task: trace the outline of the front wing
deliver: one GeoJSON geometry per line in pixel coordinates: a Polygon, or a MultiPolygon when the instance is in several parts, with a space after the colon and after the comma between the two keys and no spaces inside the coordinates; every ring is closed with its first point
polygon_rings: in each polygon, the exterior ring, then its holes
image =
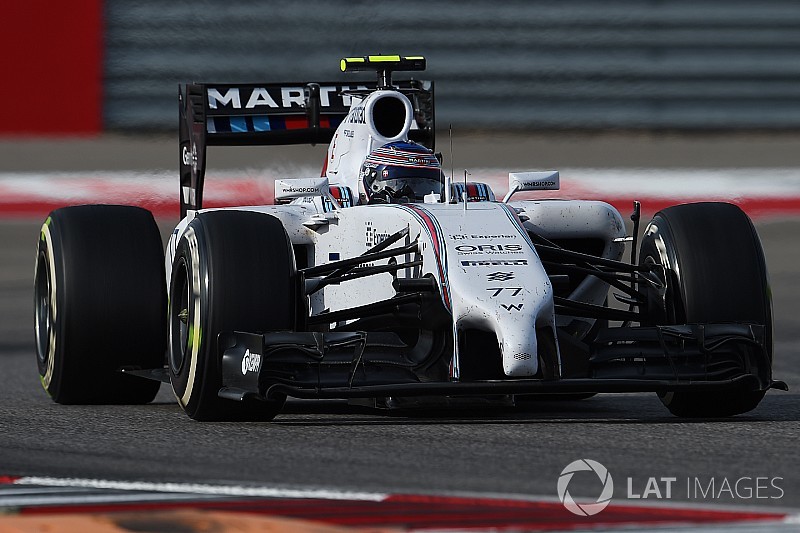
{"type": "Polygon", "coordinates": [[[407,346],[394,333],[354,332],[282,332],[259,334],[236,332],[222,333],[219,339],[224,384],[219,396],[235,400],[253,397],[264,399],[284,395],[300,398],[372,398],[376,397],[490,395],[545,393],[658,392],[684,390],[707,390],[735,387],[749,390],[786,389],[785,383],[772,380],[764,326],[752,324],[693,324],[670,326],[608,328],[600,332],[583,364],[563,360],[559,378],[494,379],[465,381],[426,381],[418,376],[407,346]]]}

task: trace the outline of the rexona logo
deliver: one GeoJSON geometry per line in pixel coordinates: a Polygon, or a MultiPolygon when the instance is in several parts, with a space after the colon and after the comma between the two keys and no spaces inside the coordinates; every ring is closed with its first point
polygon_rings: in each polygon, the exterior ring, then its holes
{"type": "Polygon", "coordinates": [[[567,510],[579,516],[591,516],[599,513],[606,508],[612,499],[614,487],[612,477],[606,468],[599,462],[589,459],[579,459],[566,466],[560,474],[557,484],[558,497],[567,510]],[[569,485],[575,473],[584,471],[593,472],[598,478],[602,484],[601,492],[594,503],[578,504],[572,497],[569,491],[569,485]]]}
{"type": "Polygon", "coordinates": [[[242,365],[241,369],[244,376],[249,372],[258,372],[260,368],[261,362],[261,355],[256,353],[252,353],[249,349],[246,349],[244,356],[242,360],[242,365]]]}

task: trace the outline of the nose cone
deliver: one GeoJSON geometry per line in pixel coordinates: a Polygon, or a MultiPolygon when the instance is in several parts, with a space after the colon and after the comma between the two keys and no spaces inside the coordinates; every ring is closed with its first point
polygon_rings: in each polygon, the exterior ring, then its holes
{"type": "Polygon", "coordinates": [[[479,281],[460,283],[467,280],[451,280],[454,302],[454,314],[457,319],[457,328],[472,328],[495,332],[502,356],[502,364],[505,375],[516,377],[531,377],[538,373],[538,352],[540,345],[537,339],[537,328],[552,328],[554,323],[552,287],[538,260],[535,265],[522,272],[527,282],[519,285],[490,283],[483,287],[479,281]]]}
{"type": "Polygon", "coordinates": [[[539,294],[527,295],[524,301],[514,306],[501,304],[498,311],[494,329],[500,345],[504,373],[508,376],[523,377],[535,376],[538,372],[539,350],[546,346],[539,342],[536,331],[546,327],[553,328],[553,316],[552,289],[547,278],[545,278],[547,285],[539,286],[539,294]],[[526,305],[528,309],[522,312],[526,305]]]}
{"type": "Polygon", "coordinates": [[[551,283],[527,234],[505,204],[485,202],[467,210],[449,209],[437,216],[443,228],[448,266],[447,277],[452,299],[452,308],[456,331],[472,328],[495,333],[502,356],[502,366],[506,376],[529,377],[537,374],[539,368],[537,328],[552,328],[554,324],[553,289],[551,283]]]}

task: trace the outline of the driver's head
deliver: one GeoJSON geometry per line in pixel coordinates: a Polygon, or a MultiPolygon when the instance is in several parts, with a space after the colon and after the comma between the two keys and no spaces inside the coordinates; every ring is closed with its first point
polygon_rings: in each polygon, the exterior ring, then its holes
{"type": "Polygon", "coordinates": [[[432,151],[423,146],[410,142],[393,142],[372,150],[362,166],[360,175],[363,192],[368,202],[415,201],[422,201],[427,194],[441,194],[442,186],[442,173],[440,163],[432,151]]]}

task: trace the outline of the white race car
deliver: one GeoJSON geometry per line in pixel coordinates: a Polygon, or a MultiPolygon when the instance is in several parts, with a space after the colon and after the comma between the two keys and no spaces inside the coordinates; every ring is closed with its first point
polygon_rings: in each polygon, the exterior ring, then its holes
{"type": "Polygon", "coordinates": [[[392,72],[424,70],[422,57],[372,56],[342,59],[342,71],[374,70],[378,82],[351,88],[334,83],[218,85],[190,84],[180,89],[181,219],[164,250],[152,214],[130,206],[74,206],[53,211],[42,226],[35,277],[37,355],[42,385],[57,403],[145,403],[153,399],[161,381],[170,383],[183,410],[195,420],[273,418],[287,397],[351,399],[377,406],[404,407],[447,403],[465,398],[510,402],[532,395],[578,398],[601,392],[655,391],[669,410],[679,416],[728,416],[753,410],[769,388],[787,388],[773,379],[771,299],[763,251],[752,223],[737,206],[721,203],[681,204],[656,213],[637,244],[639,209],[635,208],[633,236],[628,236],[621,214],[604,202],[549,199],[510,201],[516,192],[559,189],[558,171],[510,172],[508,195],[499,202],[486,184],[457,182],[443,171],[434,147],[433,83],[419,80],[392,82],[392,72]],[[330,142],[322,177],[276,180],[274,205],[211,209],[201,208],[207,145],[253,145],[330,142]],[[631,240],[630,262],[622,259],[631,240]]]}

